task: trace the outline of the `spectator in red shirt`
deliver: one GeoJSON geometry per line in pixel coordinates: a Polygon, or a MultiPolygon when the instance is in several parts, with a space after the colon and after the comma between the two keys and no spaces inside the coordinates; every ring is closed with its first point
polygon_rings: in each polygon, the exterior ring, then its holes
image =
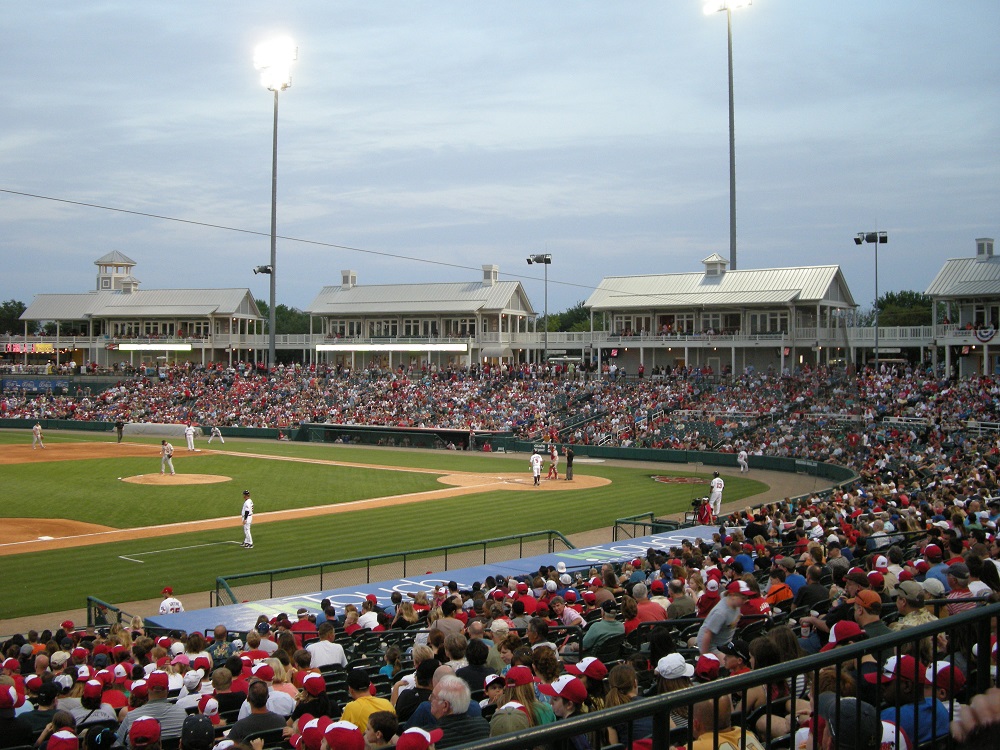
{"type": "Polygon", "coordinates": [[[646,585],[642,583],[638,583],[633,586],[632,595],[636,602],[637,608],[637,615],[640,622],[646,622],[659,621],[668,619],[666,611],[661,605],[648,599],[648,593],[646,585]]]}

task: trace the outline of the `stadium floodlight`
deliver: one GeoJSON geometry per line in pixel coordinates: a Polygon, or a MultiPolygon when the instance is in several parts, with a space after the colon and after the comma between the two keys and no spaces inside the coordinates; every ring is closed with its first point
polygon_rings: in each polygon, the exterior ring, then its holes
{"type": "Polygon", "coordinates": [[[887,232],[883,231],[876,231],[874,232],[859,232],[854,238],[855,244],[859,246],[865,243],[875,245],[874,261],[875,267],[875,286],[874,321],[875,325],[874,340],[875,371],[878,372],[879,366],[879,318],[878,295],[878,245],[888,243],[887,232]]]}
{"type": "Polygon", "coordinates": [[[544,264],[544,318],[543,341],[543,364],[547,364],[548,342],[548,306],[547,302],[548,294],[548,265],[552,263],[552,258],[551,254],[536,254],[528,257],[527,260],[528,265],[537,264],[544,264]]]}
{"type": "Polygon", "coordinates": [[[731,16],[732,10],[750,6],[753,0],[710,0],[702,7],[706,15],[725,11],[727,20],[728,62],[729,123],[730,157],[730,270],[737,270],[736,237],[736,185],[734,92],[732,31],[731,16]]]}
{"type": "Polygon", "coordinates": [[[297,48],[292,40],[284,37],[259,44],[255,50],[253,60],[255,69],[261,72],[261,82],[264,87],[273,92],[273,129],[271,222],[270,243],[270,290],[268,368],[276,365],[276,273],[276,201],[277,179],[277,139],[279,92],[291,86],[291,64],[297,60],[297,48]]]}

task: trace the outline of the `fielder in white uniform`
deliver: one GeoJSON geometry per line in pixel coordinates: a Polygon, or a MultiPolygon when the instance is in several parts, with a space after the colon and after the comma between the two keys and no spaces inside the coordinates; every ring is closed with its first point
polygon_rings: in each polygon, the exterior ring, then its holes
{"type": "Polygon", "coordinates": [[[716,517],[721,513],[722,492],[724,488],[724,482],[716,470],[710,484],[711,490],[709,501],[713,513],[716,517]]]}
{"type": "Polygon", "coordinates": [[[159,607],[159,614],[163,615],[184,612],[183,606],[179,599],[175,598],[171,587],[165,587],[161,592],[164,598],[159,607]]]}
{"type": "Polygon", "coordinates": [[[540,486],[540,476],[543,463],[543,457],[538,453],[536,452],[532,454],[529,460],[529,464],[531,468],[533,476],[533,482],[534,486],[540,486]]]}
{"type": "Polygon", "coordinates": [[[45,448],[42,436],[42,430],[40,423],[36,422],[32,429],[33,439],[32,446],[33,450],[40,446],[43,450],[45,448]]]}
{"type": "Polygon", "coordinates": [[[245,548],[253,548],[253,541],[251,533],[251,528],[253,517],[254,506],[248,489],[243,491],[244,501],[242,509],[242,513],[244,536],[244,542],[242,546],[245,548]]]}
{"type": "Polygon", "coordinates": [[[161,475],[165,473],[165,469],[169,468],[170,475],[175,475],[174,467],[172,461],[172,457],[174,450],[173,446],[165,440],[161,440],[161,475]]]}
{"type": "Polygon", "coordinates": [[[214,439],[218,438],[223,445],[225,442],[220,430],[217,426],[212,426],[210,436],[207,443],[211,444],[214,439]]]}
{"type": "Polygon", "coordinates": [[[189,423],[185,429],[184,432],[187,444],[187,449],[190,451],[195,451],[194,440],[196,429],[193,425],[189,423]]]}
{"type": "Polygon", "coordinates": [[[737,461],[740,468],[740,472],[743,473],[748,472],[748,465],[747,461],[748,455],[746,449],[741,449],[737,456],[737,461]]]}

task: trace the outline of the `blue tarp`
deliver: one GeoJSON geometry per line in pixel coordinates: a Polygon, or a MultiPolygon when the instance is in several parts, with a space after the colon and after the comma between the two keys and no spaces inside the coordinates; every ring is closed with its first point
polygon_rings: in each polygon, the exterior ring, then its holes
{"type": "Polygon", "coordinates": [[[487,576],[521,576],[536,573],[541,565],[554,565],[562,561],[570,572],[581,571],[585,574],[590,567],[609,562],[617,562],[645,556],[647,549],[667,549],[680,545],[684,540],[709,539],[718,527],[700,526],[625,541],[563,551],[486,565],[451,570],[444,574],[433,574],[276,598],[146,618],[146,622],[152,626],[189,632],[210,630],[222,623],[231,631],[245,631],[253,627],[261,614],[271,617],[283,612],[294,616],[297,609],[303,607],[318,614],[321,600],[328,598],[339,611],[347,604],[360,605],[368,594],[375,594],[381,602],[388,602],[392,591],[408,592],[427,591],[454,581],[463,589],[470,589],[475,581],[484,581],[487,576]]]}

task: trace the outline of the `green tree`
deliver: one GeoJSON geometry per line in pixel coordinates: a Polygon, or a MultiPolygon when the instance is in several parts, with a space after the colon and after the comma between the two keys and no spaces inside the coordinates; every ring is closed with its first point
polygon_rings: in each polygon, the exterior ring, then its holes
{"type": "MultiPolygon", "coordinates": [[[[291,308],[283,304],[277,304],[275,312],[275,326],[277,334],[309,334],[309,314],[295,308],[291,308]]],[[[269,309],[267,303],[258,299],[256,303],[261,314],[265,319],[264,329],[266,332],[269,319],[269,309]]]]}
{"type": "Polygon", "coordinates": [[[927,295],[919,292],[907,290],[896,292],[888,292],[880,297],[876,302],[879,313],[879,326],[922,326],[931,324],[932,299],[927,295]]]}
{"type": "Polygon", "coordinates": [[[575,305],[562,312],[550,313],[549,318],[548,330],[553,331],[568,332],[585,331],[589,330],[590,322],[590,315],[588,310],[584,306],[584,302],[580,301],[575,305]]]}
{"type": "MultiPolygon", "coordinates": [[[[26,310],[26,305],[22,302],[12,299],[0,304],[0,332],[15,334],[21,334],[24,330],[24,325],[19,319],[20,315],[26,310]]],[[[29,322],[29,332],[33,329],[34,323],[29,322]]]]}

